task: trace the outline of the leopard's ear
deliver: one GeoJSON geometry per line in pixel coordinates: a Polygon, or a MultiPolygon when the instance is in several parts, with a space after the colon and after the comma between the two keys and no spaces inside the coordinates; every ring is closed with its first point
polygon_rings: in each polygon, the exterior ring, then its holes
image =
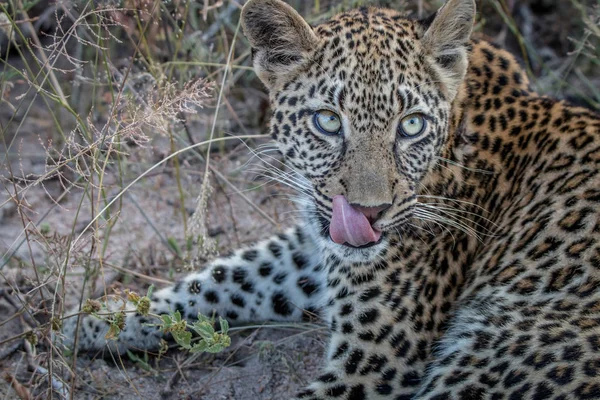
{"type": "Polygon", "coordinates": [[[307,22],[291,7],[282,1],[278,0],[249,0],[242,9],[241,22],[243,30],[253,49],[254,55],[254,66],[256,73],[269,89],[274,89],[283,77],[288,77],[292,72],[306,61],[317,46],[318,38],[307,22]]]}
{"type": "Polygon", "coordinates": [[[467,46],[472,32],[476,11],[475,0],[448,0],[433,16],[422,22],[425,31],[421,39],[426,53],[438,75],[450,98],[454,98],[467,70],[468,62],[467,46]]]}

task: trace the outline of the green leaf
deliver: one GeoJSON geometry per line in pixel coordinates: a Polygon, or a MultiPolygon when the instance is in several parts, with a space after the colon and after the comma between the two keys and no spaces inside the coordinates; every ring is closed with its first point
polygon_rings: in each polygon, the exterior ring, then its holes
{"type": "Polygon", "coordinates": [[[208,347],[207,343],[203,340],[194,345],[191,349],[190,351],[193,353],[207,352],[206,351],[206,350],[208,347]]]}
{"type": "Polygon", "coordinates": [[[204,322],[200,324],[196,324],[193,326],[197,333],[204,339],[210,339],[212,338],[214,333],[215,333],[213,326],[211,325],[207,322],[204,322]]]}
{"type": "Polygon", "coordinates": [[[177,343],[181,346],[186,349],[191,349],[191,342],[192,336],[191,332],[187,331],[182,331],[180,332],[173,332],[173,336],[177,343]]]}
{"type": "Polygon", "coordinates": [[[134,362],[138,365],[143,369],[147,371],[154,371],[154,369],[152,368],[148,362],[148,353],[143,353],[144,357],[142,358],[138,357],[137,355],[133,353],[129,350],[127,350],[127,354],[129,359],[134,362]]]}
{"type": "Polygon", "coordinates": [[[202,323],[207,322],[211,324],[212,326],[213,322],[212,318],[210,318],[204,315],[199,312],[197,318],[197,322],[195,323],[202,323]]]}
{"type": "Polygon", "coordinates": [[[220,344],[216,343],[206,348],[204,351],[210,353],[216,353],[221,351],[225,348],[220,344]]]}
{"type": "Polygon", "coordinates": [[[147,292],[146,297],[151,298],[154,290],[154,286],[155,285],[151,284],[148,289],[147,292]]]}
{"type": "Polygon", "coordinates": [[[172,326],[173,320],[172,322],[171,316],[167,314],[162,314],[161,317],[166,328],[172,326]]]}
{"type": "Polygon", "coordinates": [[[180,248],[178,244],[176,239],[172,237],[168,237],[167,240],[167,242],[168,244],[177,255],[177,256],[181,258],[182,257],[182,253],[180,248]]]}
{"type": "Polygon", "coordinates": [[[182,320],[182,319],[181,315],[179,311],[175,311],[175,313],[173,314],[175,322],[181,322],[182,320]]]}
{"type": "Polygon", "coordinates": [[[229,325],[228,321],[220,317],[219,316],[219,321],[221,333],[225,335],[227,334],[229,329],[229,325]]]}

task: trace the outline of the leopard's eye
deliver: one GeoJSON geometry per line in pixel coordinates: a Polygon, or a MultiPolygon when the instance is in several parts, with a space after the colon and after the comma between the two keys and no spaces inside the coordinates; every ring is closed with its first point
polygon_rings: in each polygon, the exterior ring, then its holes
{"type": "Polygon", "coordinates": [[[314,117],[314,123],[318,130],[327,135],[335,135],[340,133],[342,126],[340,117],[335,113],[328,110],[320,110],[315,112],[314,117]]]}
{"type": "Polygon", "coordinates": [[[423,116],[419,114],[412,114],[402,119],[398,128],[400,134],[405,137],[412,137],[416,136],[420,134],[424,131],[426,126],[426,122],[423,116]]]}

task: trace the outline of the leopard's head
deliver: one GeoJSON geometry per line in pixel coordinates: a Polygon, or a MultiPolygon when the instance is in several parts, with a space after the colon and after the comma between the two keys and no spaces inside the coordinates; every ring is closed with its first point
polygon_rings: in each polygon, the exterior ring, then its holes
{"type": "Polygon", "coordinates": [[[431,17],[425,20],[410,19],[395,11],[375,8],[363,8],[341,14],[313,28],[290,6],[279,0],[250,0],[242,11],[242,27],[253,49],[255,71],[268,88],[274,112],[271,122],[271,132],[293,173],[301,174],[309,183],[304,192],[310,196],[312,222],[322,235],[324,245],[336,253],[365,259],[375,257],[401,228],[410,221],[424,180],[432,170],[448,142],[452,105],[456,100],[465,76],[468,62],[468,45],[475,13],[474,0],[450,0],[431,17]]]}

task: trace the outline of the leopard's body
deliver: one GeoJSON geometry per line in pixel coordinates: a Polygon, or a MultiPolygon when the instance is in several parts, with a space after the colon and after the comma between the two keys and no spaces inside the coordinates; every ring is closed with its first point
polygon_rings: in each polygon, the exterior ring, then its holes
{"type": "MultiPolygon", "coordinates": [[[[528,79],[511,54],[484,41],[469,40],[475,7],[471,0],[452,0],[427,22],[408,19],[392,10],[369,8],[344,13],[312,29],[290,8],[277,0],[250,0],[242,15],[245,31],[255,49],[255,68],[270,90],[274,113],[270,129],[293,172],[283,178],[300,184],[302,194],[309,199],[304,223],[254,246],[211,262],[206,269],[154,294],[151,308],[156,313],[180,310],[187,319],[214,311],[233,322],[261,320],[301,321],[306,310],[321,312],[332,331],[323,374],[298,397],[305,399],[521,399],[599,399],[600,393],[600,117],[593,112],[537,95],[528,86],[528,79]],[[372,225],[383,232],[381,241],[364,249],[334,244],[327,233],[333,195],[344,195],[353,204],[366,207],[387,206],[372,225]],[[325,136],[314,127],[312,116],[319,109],[328,109],[342,116],[343,133],[325,136]],[[417,137],[400,137],[395,130],[400,117],[416,111],[426,117],[427,129],[417,137]]],[[[118,348],[156,348],[161,336],[139,316],[129,315],[117,343],[118,348]]],[[[85,350],[105,347],[106,324],[87,316],[81,323],[79,347],[85,350]]],[[[74,337],[73,322],[67,328],[67,337],[74,337]]]]}

